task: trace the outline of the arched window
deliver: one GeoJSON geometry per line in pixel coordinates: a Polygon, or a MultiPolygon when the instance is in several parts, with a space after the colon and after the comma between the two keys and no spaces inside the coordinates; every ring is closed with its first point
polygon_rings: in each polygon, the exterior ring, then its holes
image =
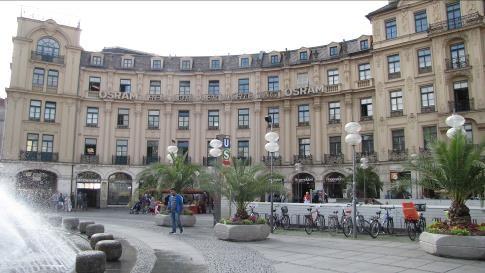
{"type": "Polygon", "coordinates": [[[40,39],[37,43],[37,48],[36,50],[38,55],[47,55],[55,57],[59,56],[59,43],[53,39],[48,37],[40,39]]]}

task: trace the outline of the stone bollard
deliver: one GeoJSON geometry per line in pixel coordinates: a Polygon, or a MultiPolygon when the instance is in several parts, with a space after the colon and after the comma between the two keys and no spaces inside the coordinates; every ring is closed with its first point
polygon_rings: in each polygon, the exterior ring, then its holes
{"type": "Polygon", "coordinates": [[[93,221],[82,221],[80,222],[79,223],[79,229],[80,233],[84,234],[86,233],[86,229],[87,225],[94,224],[96,223],[93,221]]]}
{"type": "Polygon", "coordinates": [[[116,240],[104,240],[97,242],[95,246],[95,250],[103,251],[106,255],[106,260],[109,261],[116,261],[121,257],[122,253],[122,246],[120,242],[116,240]]]}
{"type": "Polygon", "coordinates": [[[99,233],[103,233],[104,231],[104,226],[100,224],[91,224],[86,226],[86,234],[88,237],[89,238],[94,234],[99,233]]]}
{"type": "Polygon", "coordinates": [[[76,218],[72,217],[70,218],[64,218],[62,221],[64,228],[69,230],[73,230],[77,229],[77,228],[79,224],[79,218],[76,218]]]}
{"type": "Polygon", "coordinates": [[[92,249],[95,249],[95,246],[97,242],[104,240],[113,240],[114,238],[112,234],[106,233],[95,233],[97,234],[93,234],[90,239],[90,244],[92,249]]]}
{"type": "Polygon", "coordinates": [[[50,216],[47,218],[47,222],[52,226],[56,227],[60,227],[62,223],[62,216],[57,216],[58,215],[54,216],[50,216]]]}
{"type": "Polygon", "coordinates": [[[83,251],[78,253],[76,257],[75,272],[78,273],[104,273],[106,266],[106,254],[102,251],[90,250],[86,250],[88,251],[83,251]]]}

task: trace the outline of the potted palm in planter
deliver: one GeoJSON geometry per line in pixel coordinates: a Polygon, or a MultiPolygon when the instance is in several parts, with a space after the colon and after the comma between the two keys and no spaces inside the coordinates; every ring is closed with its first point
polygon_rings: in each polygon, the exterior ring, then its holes
{"type": "Polygon", "coordinates": [[[222,183],[216,183],[221,180],[208,181],[203,185],[212,192],[219,191],[233,203],[236,205],[236,214],[229,219],[223,219],[218,223],[214,227],[215,236],[221,240],[240,241],[248,241],[263,240],[267,238],[270,232],[270,228],[264,219],[258,219],[249,216],[246,209],[248,204],[260,196],[271,191],[278,192],[282,189],[282,184],[271,183],[271,179],[282,178],[276,173],[272,177],[264,165],[249,165],[243,160],[232,158],[231,165],[227,167],[219,165],[215,167],[224,179],[222,183]]]}
{"type": "MultiPolygon", "coordinates": [[[[202,172],[199,166],[193,164],[187,163],[187,156],[186,152],[183,156],[177,156],[173,153],[169,153],[172,164],[165,164],[159,163],[150,165],[149,167],[140,173],[139,178],[140,180],[149,181],[157,180],[157,186],[159,190],[164,189],[174,188],[177,193],[182,193],[184,189],[192,188],[197,177],[202,172]]],[[[185,208],[180,218],[181,222],[183,226],[194,226],[196,222],[196,218],[190,210],[185,208]]],[[[171,226],[171,218],[167,210],[162,210],[159,214],[155,216],[155,221],[157,225],[167,226],[171,226]]]]}
{"type": "Polygon", "coordinates": [[[420,245],[426,251],[434,255],[473,259],[485,259],[485,225],[479,226],[471,223],[470,211],[465,202],[471,196],[483,196],[485,192],[485,163],[480,155],[485,151],[485,143],[477,145],[468,143],[466,137],[462,132],[458,130],[449,142],[438,141],[432,145],[431,156],[421,156],[412,161],[411,168],[419,172],[421,179],[420,183],[424,186],[436,190],[444,190],[451,199],[451,205],[448,211],[449,222],[443,223],[434,223],[427,228],[427,232],[422,233],[420,237],[420,245]]]}

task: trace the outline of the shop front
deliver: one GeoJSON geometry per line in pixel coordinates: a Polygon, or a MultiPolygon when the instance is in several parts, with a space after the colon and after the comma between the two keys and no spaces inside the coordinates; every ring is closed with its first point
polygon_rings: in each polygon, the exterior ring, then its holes
{"type": "Polygon", "coordinates": [[[307,192],[312,193],[315,189],[315,179],[311,174],[305,173],[299,173],[294,176],[292,184],[292,202],[303,203],[303,198],[306,193],[307,192]]]}
{"type": "Polygon", "coordinates": [[[333,172],[325,176],[324,181],[324,191],[327,193],[329,198],[344,198],[343,194],[345,186],[345,176],[342,174],[337,172],[333,172]]]}
{"type": "Polygon", "coordinates": [[[100,208],[100,198],[101,180],[101,176],[95,172],[87,171],[78,174],[76,178],[76,190],[77,188],[76,197],[77,197],[76,202],[77,207],[80,207],[83,201],[87,206],[89,208],[100,208]]]}
{"type": "Polygon", "coordinates": [[[132,177],[125,173],[119,172],[111,175],[108,179],[108,205],[118,206],[119,205],[128,205],[131,199],[132,194],[133,182],[132,177]]]}

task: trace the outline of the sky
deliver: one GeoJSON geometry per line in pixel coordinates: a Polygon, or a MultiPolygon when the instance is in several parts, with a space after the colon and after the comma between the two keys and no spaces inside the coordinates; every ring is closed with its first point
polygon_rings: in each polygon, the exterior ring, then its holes
{"type": "Polygon", "coordinates": [[[371,34],[371,24],[364,15],[387,4],[387,1],[229,1],[184,1],[180,2],[156,1],[138,2],[130,1],[89,1],[85,2],[59,1],[42,1],[36,2],[0,1],[0,97],[6,97],[5,89],[10,83],[10,65],[13,47],[12,38],[17,32],[17,19],[23,10],[23,16],[38,19],[53,19],[59,23],[75,26],[80,22],[81,31],[81,48],[90,51],[99,51],[106,47],[119,46],[164,56],[203,56],[250,53],[277,51],[322,45],[356,38],[364,34],[371,34]]]}

